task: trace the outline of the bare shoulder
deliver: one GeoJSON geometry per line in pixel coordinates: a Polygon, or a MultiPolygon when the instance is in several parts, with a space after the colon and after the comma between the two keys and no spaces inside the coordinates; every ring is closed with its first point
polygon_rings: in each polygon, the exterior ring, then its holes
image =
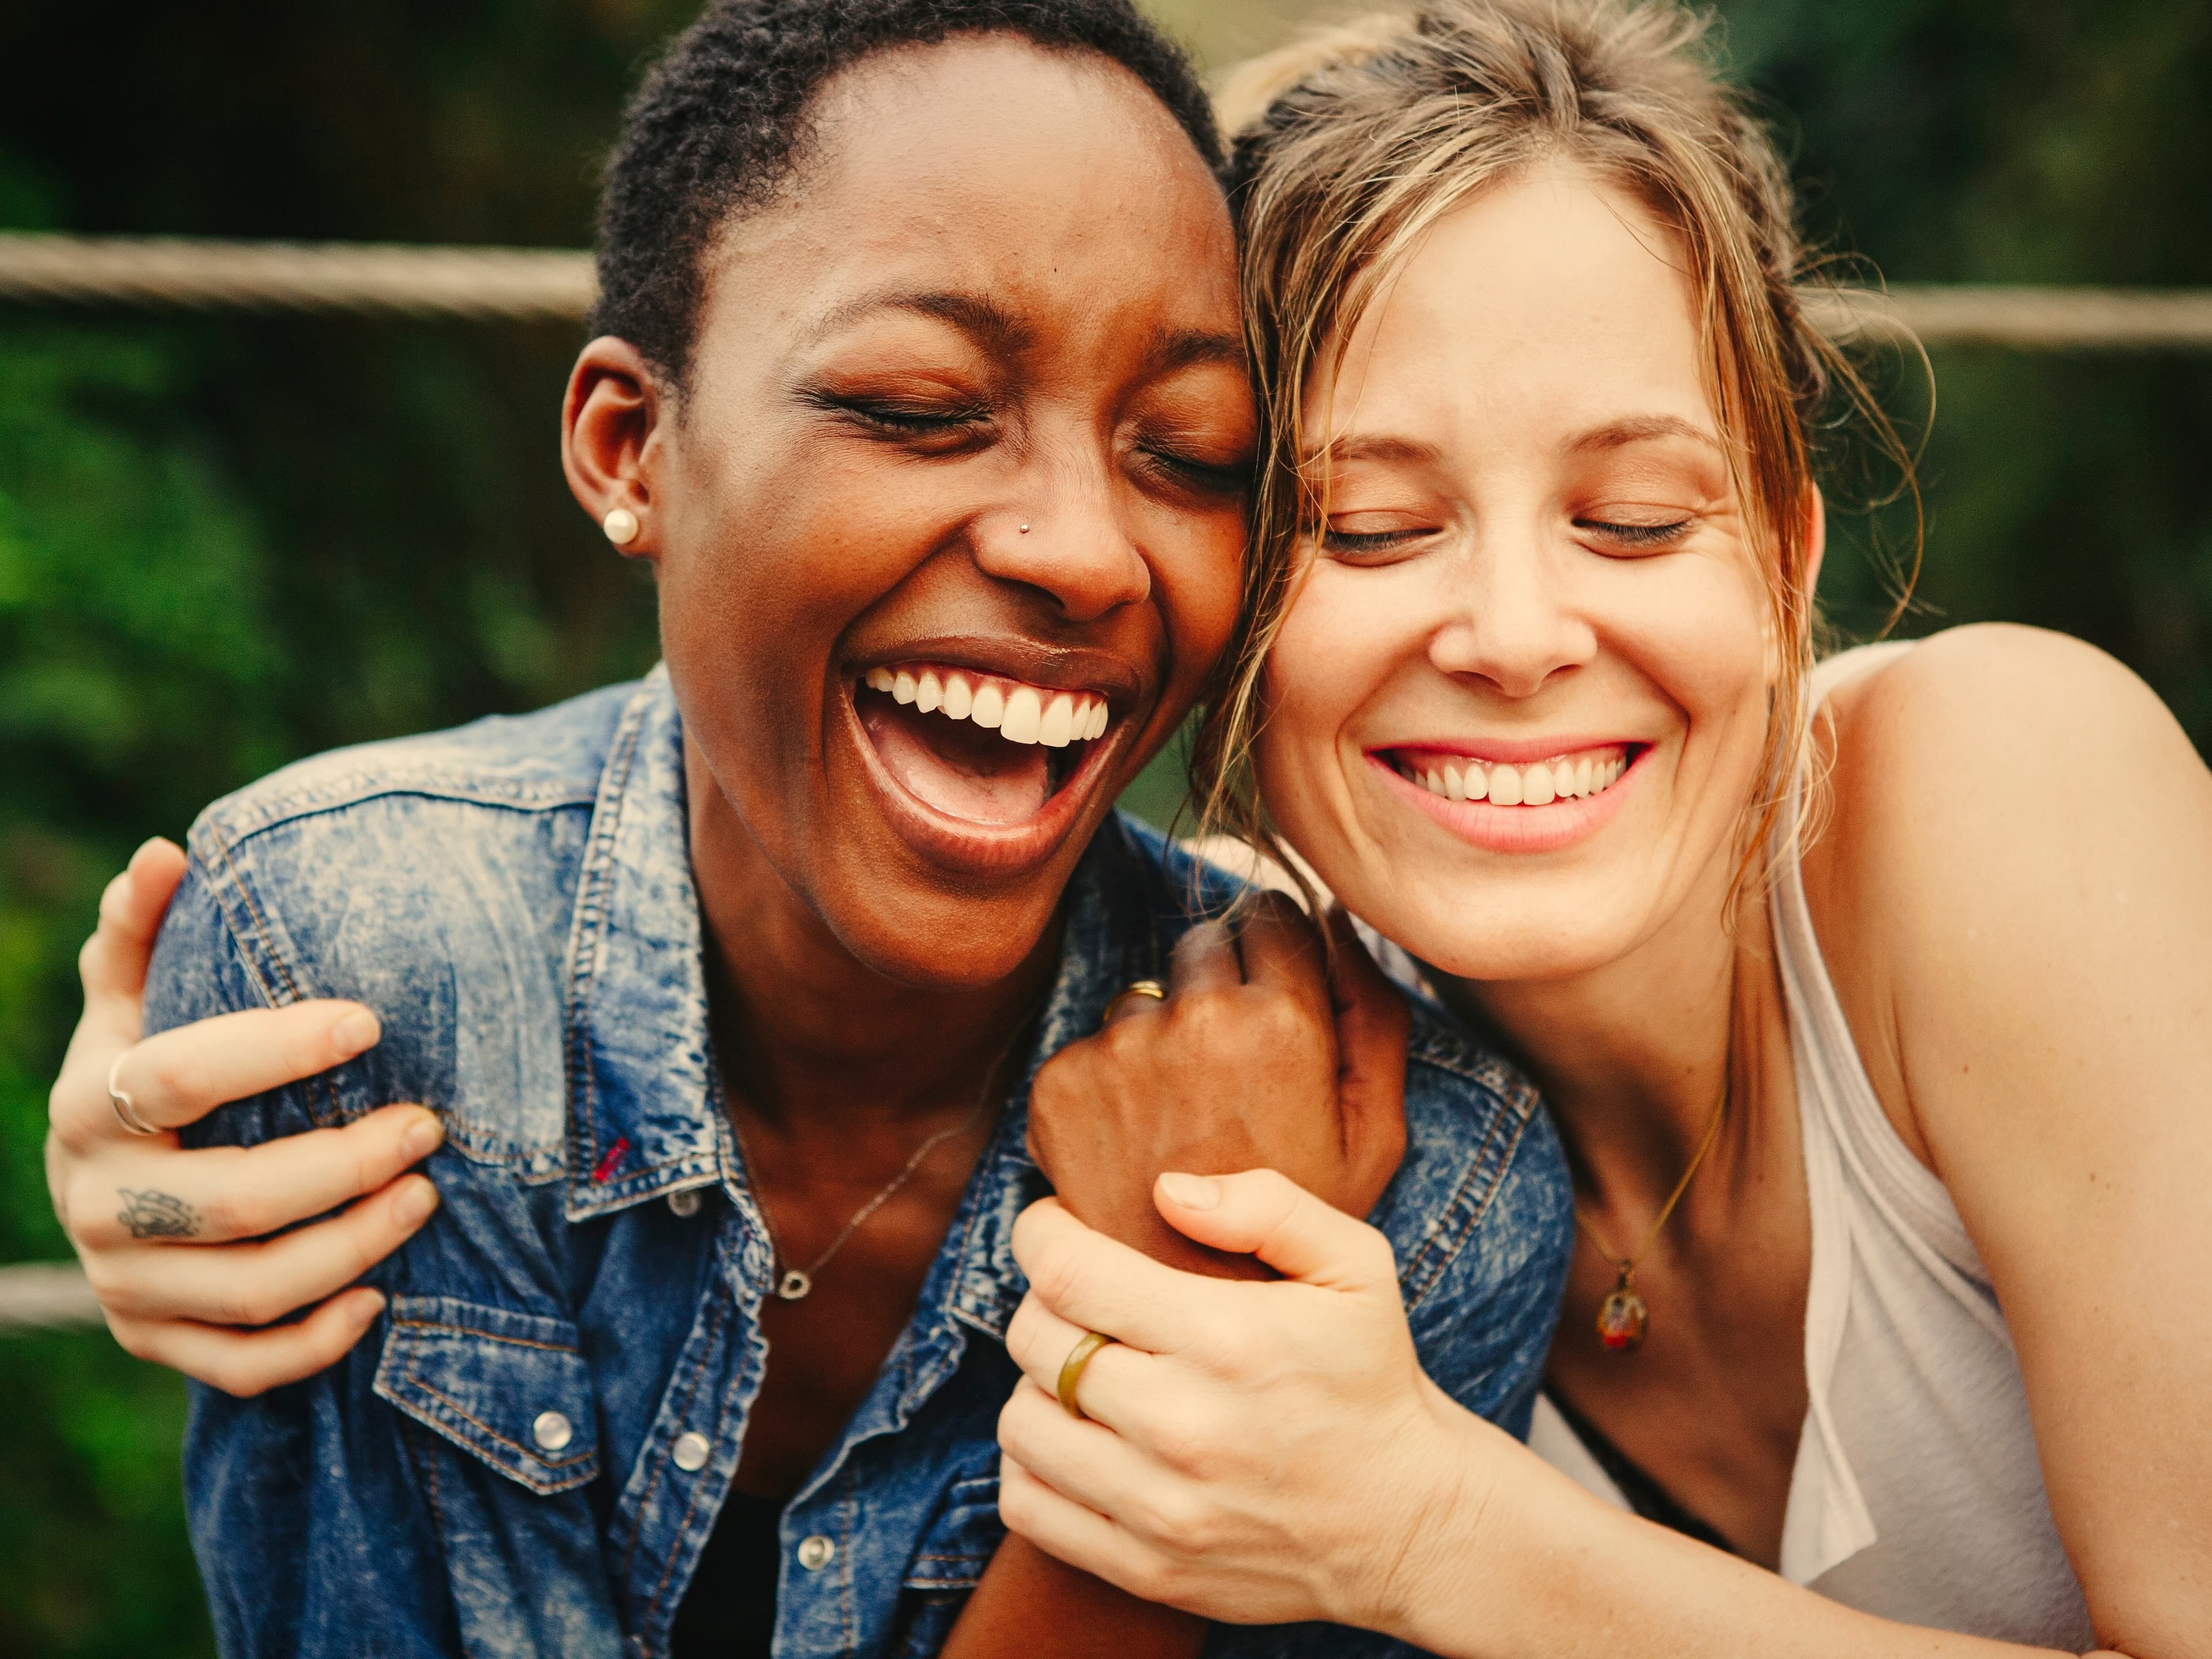
{"type": "Polygon", "coordinates": [[[1807,891],[1824,954],[1877,1085],[1909,1145],[1927,1152],[1902,1099],[1913,1096],[1916,1039],[1939,1031],[1946,1063],[1972,1064],[1961,1045],[1974,1032],[1991,1044],[2027,1040],[2033,1023],[2099,1000],[2074,996],[2084,975],[2112,972],[2137,927],[2157,931],[2159,914],[2202,907],[2212,861],[2212,777],[2172,714],[2135,674],[2096,648],[2060,635],[2016,626],[1976,626],[1934,635],[1838,691],[1817,733],[1828,776],[1828,823],[1804,860],[1807,891]]]}
{"type": "Polygon", "coordinates": [[[1858,904],[1880,904],[1889,890],[1921,904],[1965,895],[2013,872],[2026,876],[2075,848],[2124,846],[2132,824],[2146,813],[2154,822],[2205,810],[2208,775],[2185,733],[2155,695],[2128,669],[2097,648],[2059,634],[2012,625],[1982,625],[1938,634],[1840,690],[1831,700],[1820,738],[1829,761],[1831,831],[1815,854],[1858,904]]]}

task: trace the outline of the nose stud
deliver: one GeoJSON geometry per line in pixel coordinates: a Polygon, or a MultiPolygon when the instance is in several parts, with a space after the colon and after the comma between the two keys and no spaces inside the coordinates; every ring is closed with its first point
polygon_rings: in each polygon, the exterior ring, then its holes
{"type": "Polygon", "coordinates": [[[1029,523],[1024,523],[1019,526],[1020,533],[1026,534],[1030,532],[1031,527],[1029,523]]]}

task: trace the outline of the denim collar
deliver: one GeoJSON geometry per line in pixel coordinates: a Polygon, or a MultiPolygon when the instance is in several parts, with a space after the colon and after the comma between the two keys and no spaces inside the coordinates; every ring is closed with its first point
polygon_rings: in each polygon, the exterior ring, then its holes
{"type": "MultiPolygon", "coordinates": [[[[681,1188],[722,1182],[736,1191],[735,1148],[719,1110],[709,1035],[702,925],[689,856],[682,726],[665,665],[643,680],[622,715],[600,784],[575,900],[568,963],[566,1041],[568,1102],[568,1220],[586,1223],[681,1188]]],[[[1030,1083],[1052,1053],[1097,1028],[1108,1000],[1133,979],[1159,975],[1190,896],[1176,894],[1135,842],[1141,833],[1117,817],[1103,828],[1079,864],[1062,905],[1060,959],[1030,1055],[923,1291],[922,1306],[1000,1338],[1024,1287],[1010,1245],[1019,1210],[1048,1189],[1025,1151],[1030,1083]]],[[[927,1393],[931,1340],[908,1356],[915,1373],[909,1399],[927,1393]]],[[[746,1254],[765,1283],[765,1252],[746,1254]]]]}

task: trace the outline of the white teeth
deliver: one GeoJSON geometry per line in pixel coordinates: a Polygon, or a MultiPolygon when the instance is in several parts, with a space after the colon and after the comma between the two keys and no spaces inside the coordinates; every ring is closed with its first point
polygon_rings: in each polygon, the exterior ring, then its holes
{"type": "Polygon", "coordinates": [[[1073,702],[1071,696],[1065,693],[1054,696],[1044,710],[1038,733],[1038,740],[1046,746],[1056,748],[1068,746],[1073,732],[1073,702]]]}
{"type": "Polygon", "coordinates": [[[1001,735],[1011,741],[1027,744],[1038,743],[1041,732],[1042,714],[1041,700],[1037,690],[1027,686],[1020,686],[1007,697],[1004,717],[1000,726],[1001,735]]]}
{"type": "Polygon", "coordinates": [[[1589,754],[1525,765],[1495,764],[1461,757],[1428,767],[1401,763],[1401,775],[1431,793],[1452,801],[1489,802],[1500,806],[1541,806],[1560,800],[1581,799],[1605,790],[1628,770],[1629,757],[1622,752],[1602,756],[1589,754]]]}
{"type": "Polygon", "coordinates": [[[870,668],[862,678],[865,684],[923,713],[941,712],[952,720],[972,720],[981,727],[997,730],[1011,742],[1060,748],[1103,737],[1112,718],[1106,699],[1084,692],[1060,692],[969,676],[959,671],[881,667],[870,668]]]}

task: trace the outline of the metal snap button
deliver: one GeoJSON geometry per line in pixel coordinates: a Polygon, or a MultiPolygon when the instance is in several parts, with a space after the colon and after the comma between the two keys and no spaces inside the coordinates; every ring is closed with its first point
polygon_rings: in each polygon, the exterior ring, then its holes
{"type": "Polygon", "coordinates": [[[672,1460],[678,1468],[685,1473],[697,1472],[708,1462],[711,1450],[710,1443],[706,1437],[696,1431],[687,1431],[677,1437],[672,1448],[672,1460]]]}
{"type": "Polygon", "coordinates": [[[532,1433],[537,1443],[547,1452],[559,1452],[570,1443],[574,1437],[574,1427],[569,1419],[560,1412],[549,1410],[539,1414],[533,1421],[532,1433]]]}
{"type": "Polygon", "coordinates": [[[833,1559],[836,1553],[836,1546],[830,1539],[818,1534],[807,1537],[797,1547],[797,1559],[802,1569],[811,1572],[821,1570],[833,1559]]]}
{"type": "Polygon", "coordinates": [[[692,1188],[672,1192],[667,1198],[668,1207],[677,1217],[688,1218],[698,1213],[703,1202],[702,1188],[692,1188]]]}

